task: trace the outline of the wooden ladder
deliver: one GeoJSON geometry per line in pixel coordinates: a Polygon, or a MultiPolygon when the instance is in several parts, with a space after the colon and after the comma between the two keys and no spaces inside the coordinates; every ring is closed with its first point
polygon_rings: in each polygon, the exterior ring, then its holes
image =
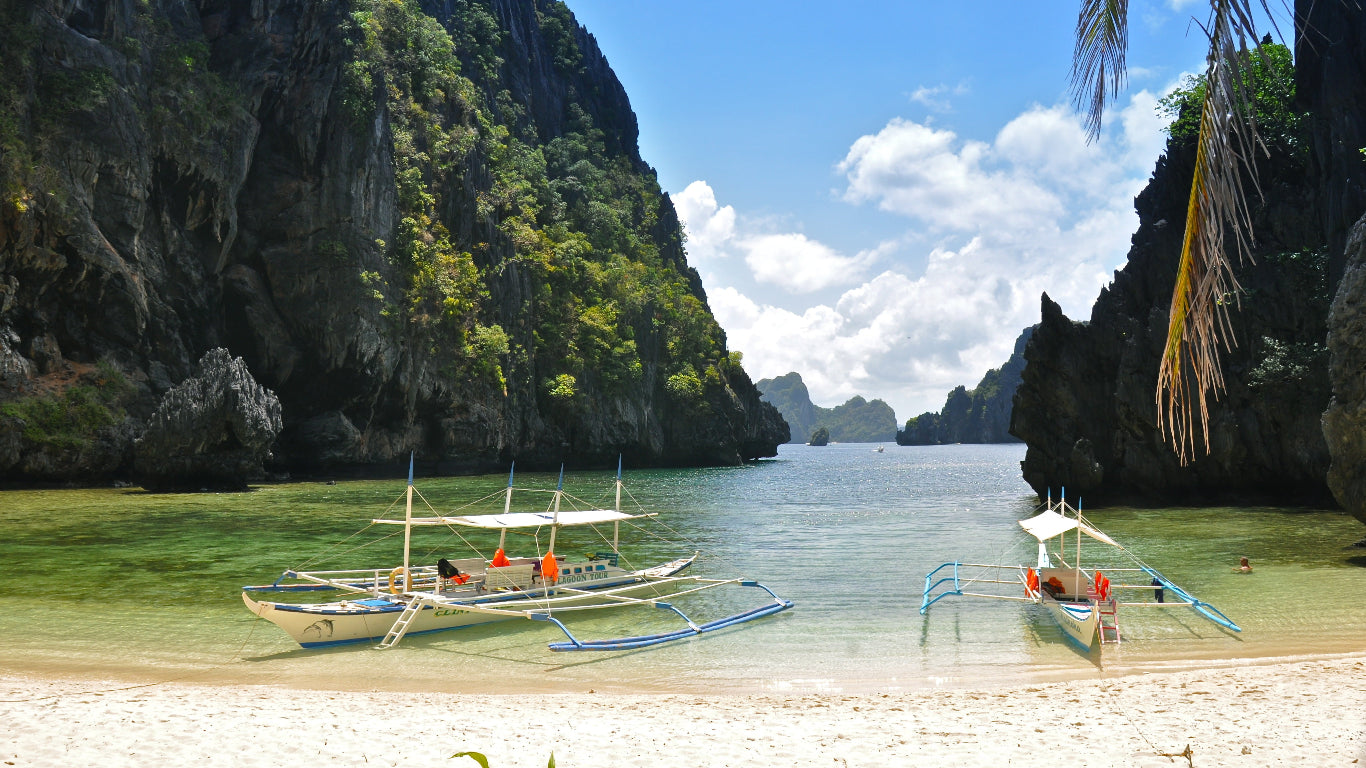
{"type": "Polygon", "coordinates": [[[411,623],[419,614],[426,603],[425,598],[413,597],[394,623],[383,640],[376,648],[385,649],[392,647],[398,643],[406,633],[411,623]]]}
{"type": "Polygon", "coordinates": [[[1117,619],[1117,600],[1113,598],[1098,602],[1097,607],[1099,618],[1099,625],[1100,637],[1102,644],[1109,643],[1121,643],[1121,636],[1117,619]],[[1107,638],[1107,631],[1112,633],[1112,638],[1107,638]],[[1107,625],[1107,616],[1110,620],[1107,625]]]}

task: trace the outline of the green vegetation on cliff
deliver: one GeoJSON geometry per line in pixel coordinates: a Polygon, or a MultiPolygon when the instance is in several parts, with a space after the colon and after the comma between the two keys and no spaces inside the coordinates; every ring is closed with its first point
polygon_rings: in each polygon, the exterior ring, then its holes
{"type": "MultiPolygon", "coordinates": [[[[386,254],[401,283],[376,289],[398,308],[403,320],[430,340],[432,353],[450,360],[448,371],[457,381],[476,376],[503,387],[505,365],[524,368],[533,359],[541,391],[561,408],[571,407],[591,391],[612,395],[639,384],[643,369],[638,343],[643,335],[659,345],[668,394],[684,406],[702,405],[704,384],[721,382],[726,354],[723,334],[679,267],[661,257],[659,237],[663,197],[654,174],[623,153],[610,151],[605,134],[576,102],[567,106],[566,132],[542,143],[524,105],[514,102],[498,78],[503,38],[490,7],[478,0],[454,2],[449,31],[412,0],[352,0],[347,33],[356,59],[345,68],[344,103],[356,126],[368,124],[382,108],[389,117],[402,223],[386,254]],[[491,184],[475,198],[478,216],[496,221],[497,230],[513,247],[513,259],[499,258],[496,242],[457,243],[441,219],[471,162],[485,164],[491,184]],[[493,321],[490,275],[513,269],[526,270],[536,288],[527,311],[535,320],[534,332],[522,344],[510,343],[507,331],[493,321]]],[[[573,18],[562,3],[551,3],[538,17],[558,70],[573,72],[582,64],[573,18]]]]}
{"type": "Polygon", "coordinates": [[[132,3],[0,2],[0,291],[0,403],[11,403],[0,449],[0,477],[94,477],[88,467],[35,456],[74,439],[109,445],[98,473],[111,474],[161,393],[188,377],[202,352],[222,346],[245,361],[253,378],[279,395],[286,417],[273,454],[283,470],[386,465],[413,450],[449,471],[489,467],[517,458],[529,465],[604,464],[622,452],[640,464],[725,464],[771,454],[788,435],[776,411],[762,403],[706,304],[699,275],[687,265],[678,215],[638,150],[636,121],[625,92],[593,39],[559,0],[282,0],[264,5],[138,0],[132,3]],[[83,390],[64,395],[78,367],[111,360],[133,384],[116,440],[91,415],[83,390]],[[45,416],[55,409],[84,413],[64,426],[45,416]]]}
{"type": "MultiPolygon", "coordinates": [[[[1304,146],[1303,113],[1294,110],[1295,75],[1292,53],[1288,47],[1271,42],[1268,37],[1241,64],[1245,87],[1252,96],[1258,133],[1267,144],[1284,150],[1304,146]]],[[[1166,129],[1168,136],[1179,143],[1194,142],[1199,130],[1200,112],[1205,97],[1206,79],[1204,74],[1186,75],[1181,85],[1159,101],[1159,111],[1172,121],[1166,129]]]]}
{"type": "Polygon", "coordinates": [[[44,446],[59,450],[85,450],[98,433],[121,422],[125,416],[123,405],[133,388],[120,371],[107,363],[102,363],[71,384],[53,392],[27,395],[0,405],[0,429],[18,429],[25,441],[34,446],[44,446]]]}

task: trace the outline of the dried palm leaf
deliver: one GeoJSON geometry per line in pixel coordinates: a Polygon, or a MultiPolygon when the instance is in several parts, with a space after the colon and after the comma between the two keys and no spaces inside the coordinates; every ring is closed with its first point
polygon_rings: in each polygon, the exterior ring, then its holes
{"type": "MultiPolygon", "coordinates": [[[[1181,256],[1170,310],[1168,339],[1159,371],[1156,399],[1158,429],[1167,435],[1182,464],[1193,459],[1197,432],[1209,452],[1209,399],[1224,389],[1219,347],[1230,348],[1236,343],[1228,315],[1229,305],[1238,301],[1240,289],[1232,270],[1233,260],[1251,259],[1251,220],[1243,190],[1244,173],[1254,189],[1258,188],[1253,158],[1256,148],[1267,152],[1256,131],[1252,93],[1244,84],[1241,64],[1249,60],[1248,40],[1256,40],[1252,0],[1211,0],[1210,22],[1202,26],[1210,42],[1196,160],[1181,256]]],[[[1127,37],[1127,0],[1081,0],[1071,79],[1077,108],[1085,106],[1088,141],[1098,138],[1103,110],[1123,86],[1127,37]]],[[[1269,19],[1274,18],[1266,0],[1256,0],[1269,19]]]]}
{"type": "Polygon", "coordinates": [[[1253,97],[1243,78],[1243,66],[1250,58],[1247,40],[1256,40],[1247,3],[1239,0],[1214,0],[1210,25],[1204,28],[1210,40],[1205,92],[1197,141],[1197,154],[1187,212],[1185,234],[1169,314],[1168,338],[1159,370],[1156,398],[1158,427],[1170,440],[1182,464],[1194,458],[1197,436],[1209,452],[1209,399],[1225,389],[1219,353],[1236,345],[1228,309],[1239,302],[1241,291],[1233,271],[1234,260],[1251,260],[1252,223],[1244,191],[1244,178],[1256,190],[1255,150],[1267,152],[1256,132],[1253,97]]]}

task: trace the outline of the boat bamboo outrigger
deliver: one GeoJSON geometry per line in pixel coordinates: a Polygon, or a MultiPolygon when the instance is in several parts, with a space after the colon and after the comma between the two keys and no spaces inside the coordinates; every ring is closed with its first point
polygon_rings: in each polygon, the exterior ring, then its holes
{"type": "Polygon", "coordinates": [[[635,571],[621,567],[620,524],[654,517],[654,513],[632,514],[621,512],[621,460],[617,472],[614,509],[560,509],[568,496],[563,489],[563,468],[548,511],[512,512],[513,475],[511,471],[500,514],[412,516],[415,492],[411,458],[403,519],[373,519],[372,524],[403,527],[404,541],[401,565],[357,570],[321,571],[287,570],[273,584],[243,587],[242,599],[251,612],[279,626],[305,648],[379,640],[378,648],[391,648],[406,636],[514,619],[552,622],[566,633],[569,642],[551,643],[552,651],[618,650],[650,646],[734,626],[791,608],[794,604],[755,581],[741,578],[719,579],[683,574],[699,557],[699,552],[635,571]],[[688,625],[676,631],[610,640],[580,641],[559,618],[569,613],[631,606],[656,607],[677,614],[688,625]],[[451,561],[443,558],[433,565],[414,565],[412,554],[413,528],[436,526],[500,531],[498,547],[491,560],[479,556],[451,561]],[[760,589],[772,599],[761,606],[719,620],[697,624],[670,601],[683,596],[731,585],[760,589]],[[554,554],[558,530],[570,526],[596,526],[612,523],[611,553],[591,553],[576,559],[554,554]],[[508,530],[549,528],[548,551],[535,557],[510,557],[505,554],[508,530]],[[252,599],[258,593],[303,593],[316,591],[346,592],[348,597],[321,603],[276,602],[252,599]]]}
{"type": "Polygon", "coordinates": [[[1059,625],[1068,639],[1089,651],[1099,639],[1101,644],[1121,642],[1119,608],[1188,608],[1225,629],[1238,632],[1242,629],[1215,607],[1196,598],[1139,559],[1113,539],[1090,524],[1079,511],[1060,499],[1055,506],[1049,497],[1042,512],[1018,523],[1039,544],[1035,566],[950,562],[941,565],[926,575],[920,612],[923,616],[934,603],[953,595],[1041,604],[1059,625]],[[1124,556],[1132,566],[1083,568],[1082,563],[1082,534],[1124,556]],[[1073,563],[1066,562],[1070,533],[1076,533],[1073,563]],[[1110,578],[1136,578],[1145,583],[1112,583],[1110,578]],[[1020,594],[1004,594],[1010,588],[1020,588],[1020,594]],[[1050,555],[1048,544],[1056,542],[1057,550],[1050,555]],[[939,575],[952,568],[950,575],[939,575]]]}

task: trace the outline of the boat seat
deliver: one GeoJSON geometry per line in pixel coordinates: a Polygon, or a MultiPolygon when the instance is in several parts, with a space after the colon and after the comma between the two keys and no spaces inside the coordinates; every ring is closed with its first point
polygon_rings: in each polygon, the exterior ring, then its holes
{"type": "Polygon", "coordinates": [[[528,590],[532,585],[533,569],[532,565],[513,565],[502,567],[488,567],[485,571],[484,590],[510,589],[528,590]]]}
{"type": "Polygon", "coordinates": [[[487,561],[482,558],[462,558],[464,559],[450,560],[448,561],[450,565],[455,567],[460,573],[472,576],[476,576],[482,573],[487,567],[487,561]]]}

